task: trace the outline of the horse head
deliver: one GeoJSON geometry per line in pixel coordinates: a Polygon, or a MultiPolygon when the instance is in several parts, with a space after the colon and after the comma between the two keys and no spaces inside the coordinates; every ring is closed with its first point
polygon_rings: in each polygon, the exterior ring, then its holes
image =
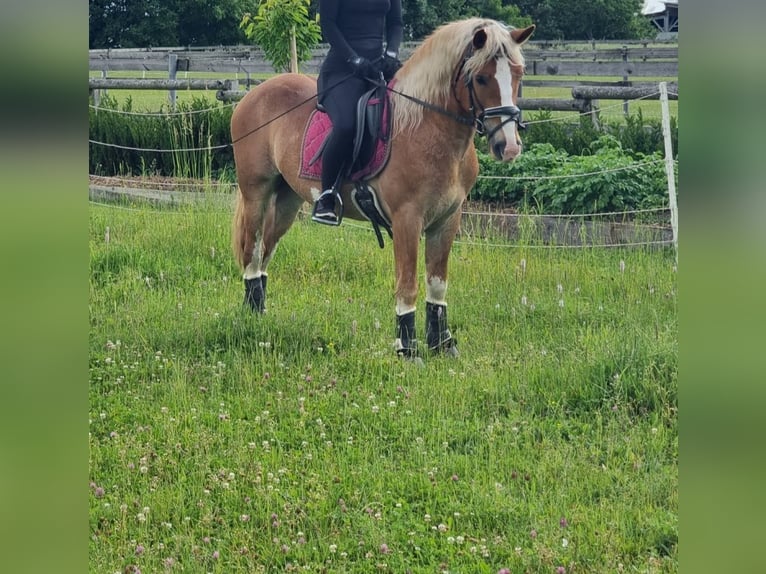
{"type": "Polygon", "coordinates": [[[535,29],[534,25],[521,29],[504,28],[504,32],[498,36],[497,29],[500,25],[495,22],[493,30],[483,26],[475,31],[472,41],[465,51],[462,62],[458,69],[453,86],[455,96],[463,109],[474,119],[478,133],[486,135],[491,153],[500,161],[513,161],[521,152],[521,140],[518,131],[524,128],[517,102],[519,87],[524,71],[523,58],[519,49],[530,37],[535,29]]]}

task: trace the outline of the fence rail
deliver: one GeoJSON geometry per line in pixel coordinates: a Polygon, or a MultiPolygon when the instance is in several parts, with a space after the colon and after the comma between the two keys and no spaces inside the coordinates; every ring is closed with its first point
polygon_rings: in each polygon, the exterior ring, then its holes
{"type": "MultiPolygon", "coordinates": [[[[554,98],[521,98],[521,107],[528,110],[570,111],[581,113],[597,112],[599,99],[624,100],[624,110],[627,114],[627,100],[639,97],[657,98],[656,81],[649,83],[648,79],[664,78],[672,80],[678,77],[678,46],[649,46],[647,42],[598,43],[608,47],[597,47],[595,43],[530,43],[525,48],[526,65],[525,86],[536,87],[572,88],[572,99],[554,98]],[[585,80],[580,77],[599,78],[585,80]]],[[[98,103],[98,89],[166,89],[170,91],[171,105],[175,103],[175,90],[216,90],[217,99],[226,102],[239,100],[246,92],[239,89],[259,83],[250,74],[270,74],[276,72],[259,48],[247,46],[206,48],[162,48],[89,50],[89,70],[101,72],[102,78],[89,78],[89,89],[98,103]],[[109,78],[109,73],[115,71],[162,71],[168,73],[168,80],[109,78]],[[238,77],[233,80],[210,80],[176,79],[177,72],[233,73],[238,77]]],[[[327,45],[321,45],[312,51],[312,57],[301,65],[302,72],[316,74],[328,50],[327,45]]],[[[402,45],[401,56],[405,61],[419,44],[409,42],[402,45]]],[[[677,99],[678,90],[677,83],[670,83],[670,99],[677,99]]]]}
{"type": "MultiPolygon", "coordinates": [[[[525,49],[528,76],[556,76],[569,75],[677,77],[678,73],[678,47],[631,47],[627,43],[618,48],[590,49],[550,49],[537,47],[533,44],[525,49]]],[[[237,46],[197,49],[179,48],[121,49],[89,50],[89,69],[102,72],[119,71],[167,71],[170,54],[176,58],[175,69],[180,72],[253,73],[275,73],[274,69],[267,60],[262,50],[256,47],[237,46]]],[[[317,73],[328,50],[326,44],[313,49],[311,58],[300,66],[305,73],[317,73]]],[[[401,57],[406,60],[419,44],[406,42],[401,49],[401,57]]]]}

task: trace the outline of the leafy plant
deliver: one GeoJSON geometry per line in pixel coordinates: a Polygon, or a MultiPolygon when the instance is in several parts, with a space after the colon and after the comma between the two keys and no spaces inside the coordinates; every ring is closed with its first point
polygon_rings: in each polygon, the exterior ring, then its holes
{"type": "MultiPolygon", "coordinates": [[[[590,144],[604,134],[609,134],[619,140],[624,150],[637,153],[650,154],[656,152],[664,152],[664,142],[660,120],[644,118],[640,107],[637,113],[628,115],[623,119],[602,122],[601,127],[596,127],[589,116],[580,116],[577,122],[551,121],[553,117],[551,111],[540,111],[530,116],[528,128],[523,135],[525,145],[537,143],[550,143],[557,149],[561,149],[572,155],[587,154],[590,144]]],[[[670,125],[672,148],[678,154],[678,127],[676,117],[671,117],[670,125]]]]}
{"type": "Polygon", "coordinates": [[[311,51],[321,39],[321,31],[317,15],[312,19],[309,14],[310,0],[266,0],[259,5],[255,17],[250,13],[245,13],[239,25],[247,37],[263,49],[265,55],[276,71],[285,71],[289,70],[291,34],[295,36],[298,63],[311,59],[311,51]]]}
{"type": "Polygon", "coordinates": [[[487,154],[479,152],[480,173],[482,177],[474,188],[471,194],[471,198],[514,205],[524,200],[525,195],[533,189],[535,184],[535,178],[543,177],[549,174],[557,167],[568,161],[569,157],[565,150],[556,150],[552,144],[534,144],[531,149],[522,153],[514,163],[510,165],[499,162],[487,154]]]}
{"type": "Polygon", "coordinates": [[[531,203],[544,213],[582,213],[605,212],[664,207],[667,202],[667,184],[661,154],[632,154],[627,152],[615,136],[605,134],[590,143],[584,151],[585,155],[570,155],[548,143],[531,145],[512,165],[501,163],[479,151],[480,177],[471,193],[471,199],[496,202],[519,207],[526,203],[531,203]]]}
{"type": "Polygon", "coordinates": [[[662,159],[659,154],[638,157],[639,161],[624,153],[620,143],[614,136],[603,135],[590,145],[593,155],[571,156],[566,162],[554,167],[549,173],[548,178],[538,180],[531,191],[531,198],[547,212],[558,213],[580,213],[621,211],[665,206],[665,177],[661,162],[645,165],[643,162],[662,159]]]}

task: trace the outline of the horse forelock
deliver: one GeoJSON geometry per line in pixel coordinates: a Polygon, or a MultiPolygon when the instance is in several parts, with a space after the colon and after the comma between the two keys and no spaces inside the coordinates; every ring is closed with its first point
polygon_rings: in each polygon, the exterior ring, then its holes
{"type": "MultiPolygon", "coordinates": [[[[524,60],[520,45],[511,38],[509,27],[494,20],[482,18],[470,18],[443,25],[435,30],[418,48],[405,63],[397,76],[397,91],[443,107],[451,96],[453,76],[464,57],[471,53],[464,65],[464,71],[473,75],[500,54],[504,54],[513,64],[524,65],[524,60]],[[474,34],[482,28],[488,37],[482,49],[472,50],[474,34]]],[[[394,118],[394,133],[413,130],[422,122],[423,106],[397,95],[394,118]]]]}

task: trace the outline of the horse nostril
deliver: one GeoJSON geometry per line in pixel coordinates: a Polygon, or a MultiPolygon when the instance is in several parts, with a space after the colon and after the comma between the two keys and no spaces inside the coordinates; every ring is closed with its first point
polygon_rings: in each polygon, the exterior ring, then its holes
{"type": "Polygon", "coordinates": [[[505,142],[503,141],[498,141],[500,142],[496,142],[493,146],[493,150],[494,154],[497,158],[502,158],[505,147],[505,142]]]}

